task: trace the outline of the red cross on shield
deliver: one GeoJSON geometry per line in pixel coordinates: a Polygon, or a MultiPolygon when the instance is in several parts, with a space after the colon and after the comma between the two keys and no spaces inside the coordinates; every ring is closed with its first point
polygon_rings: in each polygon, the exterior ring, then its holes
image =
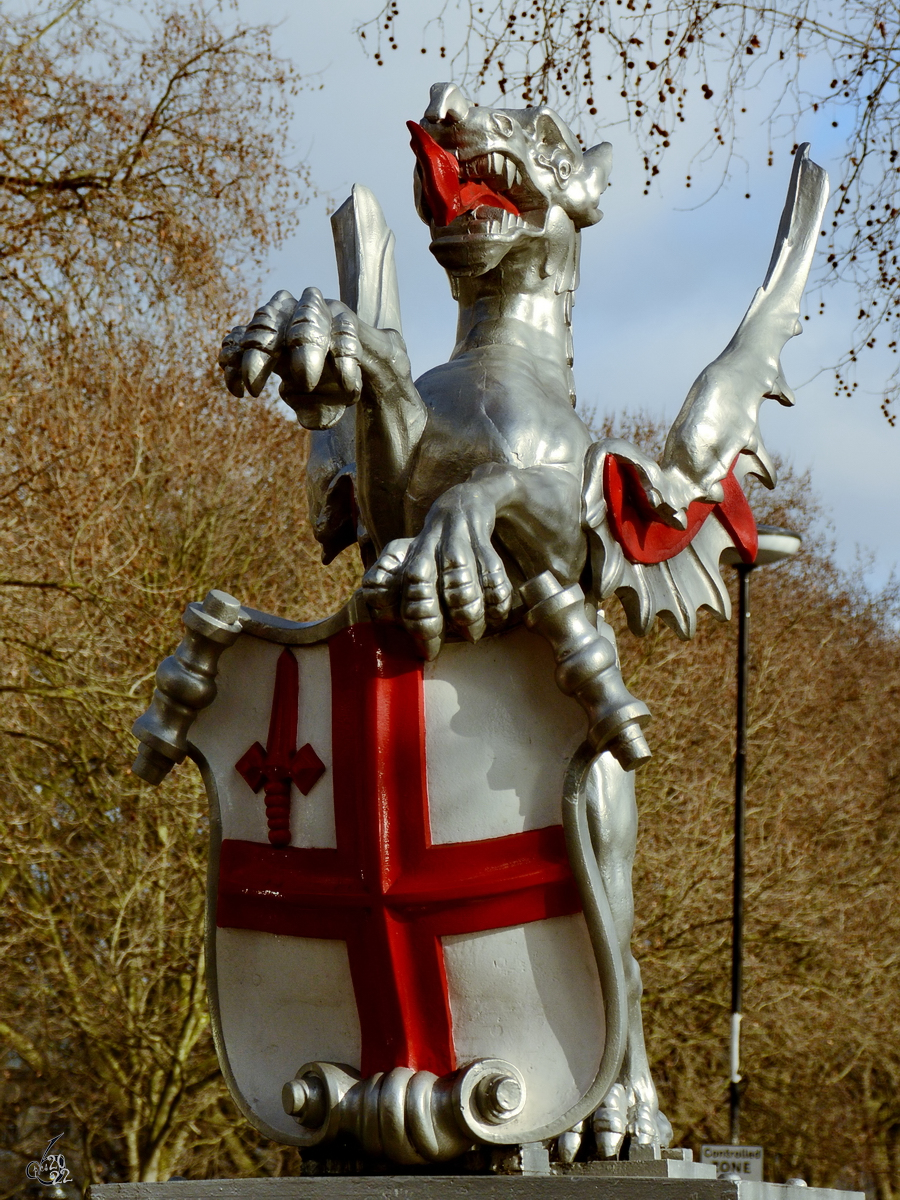
{"type": "Polygon", "coordinates": [[[435,664],[422,664],[399,628],[362,621],[311,644],[285,647],[246,635],[222,658],[218,699],[195,725],[194,744],[218,808],[220,828],[209,903],[213,1020],[227,1079],[247,1115],[268,1135],[291,1141],[291,1120],[280,1111],[280,1089],[304,1061],[326,1059],[348,1063],[367,1077],[399,1065],[444,1075],[477,1056],[503,1055],[546,1076],[548,1058],[562,1088],[574,1093],[591,1081],[596,1063],[574,1061],[585,1041],[572,1022],[595,1023],[598,1059],[603,1039],[602,1004],[559,817],[564,765],[583,734],[581,713],[552,687],[553,663],[545,644],[523,630],[473,646],[447,647],[435,664]],[[289,844],[271,844],[271,800],[260,795],[267,760],[283,791],[290,787],[289,844]],[[319,765],[310,789],[285,782],[299,747],[319,765]]]}

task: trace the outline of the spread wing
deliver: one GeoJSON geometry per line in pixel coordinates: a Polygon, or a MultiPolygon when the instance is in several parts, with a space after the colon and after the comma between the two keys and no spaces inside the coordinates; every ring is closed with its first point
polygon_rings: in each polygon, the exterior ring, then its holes
{"type": "MultiPolygon", "coordinates": [[[[364,322],[376,328],[401,330],[399,296],[394,254],[395,238],[373,193],[365,187],[356,183],[350,196],[331,218],[340,287],[340,299],[364,322]]],[[[355,407],[348,407],[339,421],[329,429],[310,432],[310,449],[307,470],[307,497],[315,536],[323,546],[323,561],[330,562],[346,547],[359,541],[365,557],[367,534],[360,526],[356,497],[355,407]]]]}
{"type": "Polygon", "coordinates": [[[724,620],[731,614],[719,566],[721,555],[728,552],[748,558],[748,546],[726,522],[715,519],[726,496],[728,475],[754,474],[771,488],[776,480],[775,467],[762,441],[758,418],[762,401],[768,397],[790,406],[795,400],[782,375],[781,353],[788,340],[801,332],[800,307],[828,197],[828,174],[810,159],[808,143],[797,150],[788,193],[766,277],[728,346],[696,379],[670,431],[658,464],[628,442],[611,438],[595,445],[586,462],[584,518],[591,543],[595,593],[600,601],[615,593],[622,599],[633,632],[644,633],[658,614],[684,638],[694,635],[697,608],[705,607],[724,620]],[[696,504],[718,506],[680,553],[655,562],[637,556],[621,544],[610,524],[604,470],[608,455],[625,464],[639,482],[642,501],[657,522],[675,531],[688,531],[696,504]]]}
{"type": "MultiPolygon", "coordinates": [[[[721,572],[722,560],[736,562],[747,558],[747,541],[735,523],[726,519],[721,506],[708,506],[709,511],[687,544],[671,557],[654,562],[637,562],[615,534],[603,485],[606,450],[603,443],[596,443],[588,453],[584,499],[584,520],[588,535],[593,598],[602,605],[615,594],[622,603],[631,632],[640,637],[649,630],[658,616],[685,641],[695,636],[698,612],[703,608],[721,620],[729,620],[731,613],[730,599],[721,572]]],[[[741,462],[737,463],[734,474],[739,488],[741,462]]]]}

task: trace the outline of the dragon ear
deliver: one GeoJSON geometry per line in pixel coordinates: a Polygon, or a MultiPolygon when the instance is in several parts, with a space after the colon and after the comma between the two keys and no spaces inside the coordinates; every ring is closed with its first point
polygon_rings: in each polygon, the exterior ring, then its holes
{"type": "Polygon", "coordinates": [[[608,142],[604,142],[585,151],[578,169],[572,176],[568,184],[565,205],[567,211],[579,229],[593,225],[600,221],[603,215],[599,207],[600,196],[606,189],[612,166],[612,145],[608,142]]]}
{"type": "Polygon", "coordinates": [[[584,164],[591,181],[591,187],[597,196],[601,194],[606,190],[612,166],[613,149],[611,143],[605,141],[584,152],[584,164]]]}

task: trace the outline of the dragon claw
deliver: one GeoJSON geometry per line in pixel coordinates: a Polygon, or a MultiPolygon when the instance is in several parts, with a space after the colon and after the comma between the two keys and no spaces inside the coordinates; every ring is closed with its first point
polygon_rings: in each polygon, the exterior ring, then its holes
{"type": "Polygon", "coordinates": [[[670,1144],[672,1136],[672,1127],[665,1115],[659,1111],[655,1100],[637,1099],[633,1092],[618,1082],[610,1089],[603,1103],[594,1113],[592,1123],[597,1149],[597,1157],[603,1159],[614,1159],[619,1158],[626,1136],[630,1137],[632,1145],[641,1147],[666,1146],[670,1144]]]}
{"type": "Polygon", "coordinates": [[[575,1161],[583,1139],[583,1122],[580,1122],[560,1135],[557,1142],[557,1154],[560,1162],[570,1164],[575,1161]]]}
{"type": "Polygon", "coordinates": [[[595,1135],[598,1157],[602,1159],[614,1159],[618,1158],[627,1130],[628,1101],[625,1089],[622,1085],[617,1083],[611,1087],[602,1104],[595,1112],[592,1119],[592,1127],[595,1135]]]}
{"type": "Polygon", "coordinates": [[[660,1136],[656,1117],[651,1104],[638,1104],[635,1110],[633,1119],[629,1124],[631,1135],[634,1141],[641,1146],[649,1146],[660,1143],[660,1136]]]}
{"type": "Polygon", "coordinates": [[[244,353],[242,363],[242,382],[252,397],[258,397],[272,371],[273,359],[267,352],[259,349],[249,349],[244,353]]]}

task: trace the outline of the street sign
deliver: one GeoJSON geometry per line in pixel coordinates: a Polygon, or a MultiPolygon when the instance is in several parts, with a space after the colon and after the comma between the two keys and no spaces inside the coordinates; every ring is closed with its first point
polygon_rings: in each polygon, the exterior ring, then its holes
{"type": "Polygon", "coordinates": [[[718,1176],[729,1174],[737,1174],[749,1181],[763,1182],[763,1148],[759,1146],[745,1145],[705,1145],[701,1147],[701,1163],[715,1165],[718,1176]]]}

